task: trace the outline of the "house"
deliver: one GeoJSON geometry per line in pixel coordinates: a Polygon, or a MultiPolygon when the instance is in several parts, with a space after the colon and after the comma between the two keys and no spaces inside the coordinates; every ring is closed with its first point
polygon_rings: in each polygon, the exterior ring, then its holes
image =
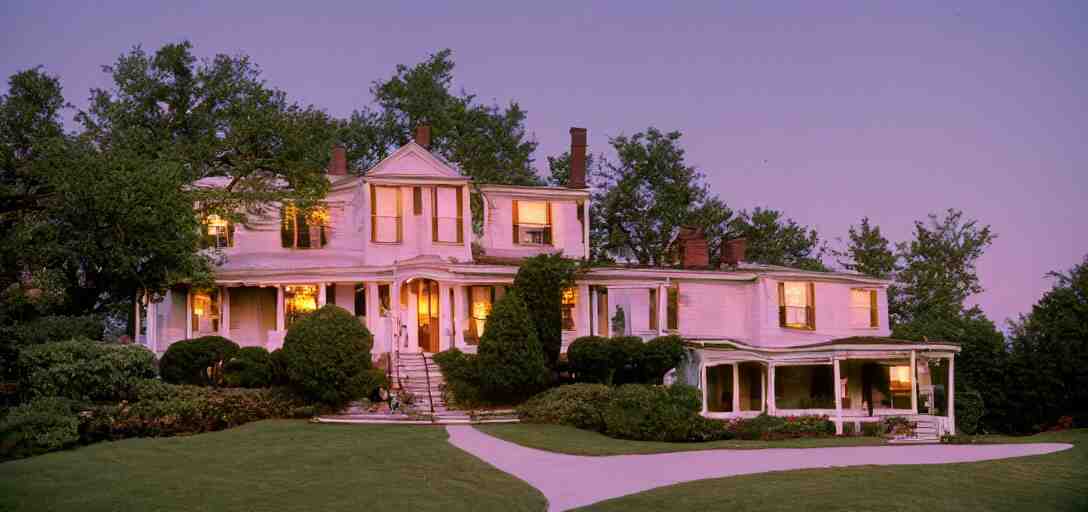
{"type": "MultiPolygon", "coordinates": [[[[471,212],[470,179],[429,150],[429,128],[419,127],[416,138],[361,175],[348,174],[344,148],[335,148],[327,174],[331,189],[321,206],[304,211],[285,203],[242,226],[214,217],[205,220],[207,243],[222,252],[223,261],[216,270],[217,289],[207,293],[177,287],[162,300],[142,308],[141,342],[160,354],[174,341],[205,335],[222,335],[244,346],[281,347],[288,326],[301,315],[330,303],[354,313],[375,336],[374,354],[434,353],[452,348],[474,352],[494,304],[511,285],[520,259],[542,253],[558,253],[573,259],[588,258],[590,192],[585,183],[586,129],[571,128],[572,171],[569,187],[479,185],[483,216],[475,221],[471,212]]],[[[839,428],[896,414],[929,418],[940,433],[953,431],[954,343],[889,339],[886,281],[848,272],[815,272],[746,262],[744,240],[727,241],[722,262],[709,262],[706,238],[698,231],[685,229],[675,238],[674,266],[651,268],[623,265],[592,268],[563,294],[563,351],[578,336],[632,335],[647,339],[675,332],[686,339],[688,355],[675,377],[702,390],[704,415],[721,418],[753,416],[763,412],[782,415],[827,414],[839,428]],[[617,333],[611,321],[621,309],[625,320],[617,333]]],[[[218,186],[212,179],[199,186],[218,186]]]]}

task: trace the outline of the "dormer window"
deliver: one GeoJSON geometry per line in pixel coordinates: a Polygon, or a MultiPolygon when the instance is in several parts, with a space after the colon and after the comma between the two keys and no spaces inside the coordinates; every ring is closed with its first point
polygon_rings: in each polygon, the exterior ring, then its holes
{"type": "Polygon", "coordinates": [[[513,232],[513,240],[516,245],[552,245],[552,220],[550,203],[545,201],[524,201],[514,200],[512,204],[513,232]]]}
{"type": "Polygon", "coordinates": [[[329,214],[327,208],[321,206],[317,206],[307,209],[300,208],[292,204],[286,204],[281,209],[281,243],[283,248],[300,249],[314,249],[324,247],[327,242],[327,227],[329,223],[329,214]]]}
{"type": "Polygon", "coordinates": [[[202,246],[205,248],[227,248],[233,246],[233,239],[234,227],[233,223],[223,218],[216,214],[210,214],[205,217],[202,222],[202,246]]]}
{"type": "Polygon", "coordinates": [[[375,243],[400,243],[403,238],[403,221],[401,215],[402,210],[401,203],[401,196],[399,187],[371,185],[371,241],[375,243]]]}
{"type": "Polygon", "coordinates": [[[811,330],[815,329],[814,284],[810,282],[780,282],[778,286],[779,304],[779,319],[781,327],[811,330]]]}
{"type": "Polygon", "coordinates": [[[432,192],[432,241],[439,243],[463,243],[463,200],[460,186],[435,186],[432,192]]]}

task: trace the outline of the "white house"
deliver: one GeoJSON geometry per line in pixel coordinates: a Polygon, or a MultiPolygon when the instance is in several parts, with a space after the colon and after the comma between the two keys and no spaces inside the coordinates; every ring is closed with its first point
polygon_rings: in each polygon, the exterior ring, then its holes
{"type": "MultiPolygon", "coordinates": [[[[374,354],[431,353],[453,348],[474,352],[493,304],[511,284],[520,258],[549,251],[575,259],[588,257],[590,193],[585,184],[586,129],[571,128],[572,173],[569,187],[478,186],[484,203],[481,235],[475,235],[470,207],[470,179],[428,149],[429,131],[423,126],[412,141],[361,175],[349,175],[343,148],[335,148],[328,172],[330,191],[321,207],[306,211],[280,204],[267,215],[236,226],[217,218],[205,219],[207,241],[222,251],[223,261],[216,271],[217,289],[207,294],[179,287],[141,310],[140,341],[160,354],[174,341],[215,333],[243,345],[279,349],[289,325],[298,316],[330,302],[355,314],[375,336],[374,354]]],[[[626,334],[649,338],[674,333],[686,338],[689,350],[677,378],[702,389],[706,416],[828,414],[839,426],[899,414],[931,419],[941,434],[952,430],[955,344],[935,341],[920,343],[889,339],[886,281],[845,272],[816,272],[744,262],[744,240],[728,241],[722,263],[709,265],[705,238],[689,229],[676,238],[676,266],[648,268],[623,265],[592,268],[563,297],[564,350],[577,336],[626,334]],[[624,333],[612,332],[611,319],[620,308],[625,312],[624,333]]],[[[196,185],[218,186],[214,179],[196,185]]]]}

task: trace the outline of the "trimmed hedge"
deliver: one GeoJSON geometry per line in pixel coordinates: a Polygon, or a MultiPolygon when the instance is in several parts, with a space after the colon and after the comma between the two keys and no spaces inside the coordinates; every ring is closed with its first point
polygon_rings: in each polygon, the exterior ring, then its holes
{"type": "Polygon", "coordinates": [[[727,422],[727,427],[737,439],[748,440],[775,440],[808,437],[824,437],[834,435],[835,431],[834,423],[825,416],[792,416],[786,417],[772,416],[764,413],[754,418],[748,419],[734,419],[727,422]]]}
{"type": "Polygon", "coordinates": [[[478,359],[481,389],[486,400],[497,403],[520,403],[546,387],[549,381],[549,373],[545,363],[545,357],[525,304],[516,288],[508,293],[494,305],[478,349],[478,359]]]}
{"type": "Polygon", "coordinates": [[[372,334],[355,317],[344,309],[333,305],[327,305],[294,322],[288,330],[282,350],[288,377],[292,387],[310,401],[333,405],[342,405],[356,399],[368,396],[384,382],[384,374],[373,369],[371,358],[372,334]]]}
{"type": "Polygon", "coordinates": [[[269,352],[262,347],[243,347],[224,365],[224,380],[227,385],[232,387],[255,388],[271,387],[273,379],[272,361],[269,352]]]}
{"type": "Polygon", "coordinates": [[[627,384],[614,389],[604,413],[606,435],[617,438],[639,440],[673,442],[725,439],[730,437],[723,422],[706,419],[699,415],[701,400],[699,390],[683,384],[665,387],[634,384],[627,384]]]}
{"type": "Polygon", "coordinates": [[[110,401],[129,399],[136,384],[143,379],[155,377],[154,354],[145,348],[135,345],[119,345],[87,340],[72,340],[62,342],[48,343],[27,347],[21,351],[18,362],[20,377],[19,386],[21,395],[27,399],[50,397],[63,397],[77,400],[110,401]]]}
{"type": "Polygon", "coordinates": [[[79,428],[80,423],[73,400],[57,397],[43,397],[13,408],[0,421],[0,458],[18,458],[62,449],[77,445],[80,439],[79,428]]]}
{"type": "Polygon", "coordinates": [[[984,401],[981,395],[978,391],[967,389],[960,390],[958,388],[955,393],[955,415],[956,431],[959,433],[972,435],[978,433],[982,417],[985,416],[986,410],[984,401]]]}
{"type": "Polygon", "coordinates": [[[580,382],[615,384],[639,383],[652,384],[661,384],[666,373],[679,365],[683,357],[682,338],[674,335],[658,337],[646,343],[636,336],[623,336],[610,339],[596,336],[578,337],[570,346],[567,353],[571,371],[575,373],[575,381],[580,382]]]}
{"type": "Polygon", "coordinates": [[[573,384],[553,388],[535,396],[518,408],[519,419],[526,422],[564,425],[601,432],[605,430],[604,412],[610,398],[612,388],[602,384],[573,384]]]}
{"type": "Polygon", "coordinates": [[[0,328],[0,337],[4,342],[19,346],[25,346],[83,338],[94,340],[102,340],[104,335],[104,323],[100,317],[93,315],[84,316],[49,316],[41,317],[31,321],[0,328]]]}
{"type": "Polygon", "coordinates": [[[287,363],[282,348],[272,351],[269,355],[272,383],[273,385],[284,386],[289,385],[289,378],[287,374],[287,363]]]}
{"type": "Polygon", "coordinates": [[[640,365],[644,346],[642,338],[635,336],[617,336],[609,340],[611,356],[611,366],[613,370],[612,383],[617,384],[629,384],[642,382],[640,365]]]}
{"type": "Polygon", "coordinates": [[[167,383],[198,385],[219,385],[218,378],[221,374],[220,364],[225,363],[239,351],[239,346],[230,340],[219,336],[207,336],[175,342],[170,345],[160,361],[160,374],[167,383]]]}
{"type": "Polygon", "coordinates": [[[596,336],[584,336],[574,340],[568,348],[567,353],[570,369],[575,375],[576,381],[586,383],[610,383],[612,379],[613,369],[612,349],[607,338],[596,336]]]}
{"type": "Polygon", "coordinates": [[[480,387],[480,371],[477,356],[463,353],[458,348],[453,348],[434,355],[433,360],[439,367],[445,380],[445,392],[447,401],[462,407],[473,407],[484,403],[480,387]]]}
{"type": "Polygon", "coordinates": [[[665,374],[672,369],[678,367],[683,358],[683,338],[676,335],[668,335],[654,338],[642,346],[638,364],[641,375],[641,382],[648,384],[662,384],[665,374]]]}

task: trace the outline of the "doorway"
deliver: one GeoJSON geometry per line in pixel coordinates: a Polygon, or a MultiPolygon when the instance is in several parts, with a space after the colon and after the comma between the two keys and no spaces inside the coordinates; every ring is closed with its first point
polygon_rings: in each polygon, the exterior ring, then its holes
{"type": "Polygon", "coordinates": [[[416,281],[418,332],[418,341],[420,349],[424,352],[434,353],[439,351],[439,332],[440,328],[439,317],[439,287],[436,281],[428,279],[420,279],[416,281]]]}

